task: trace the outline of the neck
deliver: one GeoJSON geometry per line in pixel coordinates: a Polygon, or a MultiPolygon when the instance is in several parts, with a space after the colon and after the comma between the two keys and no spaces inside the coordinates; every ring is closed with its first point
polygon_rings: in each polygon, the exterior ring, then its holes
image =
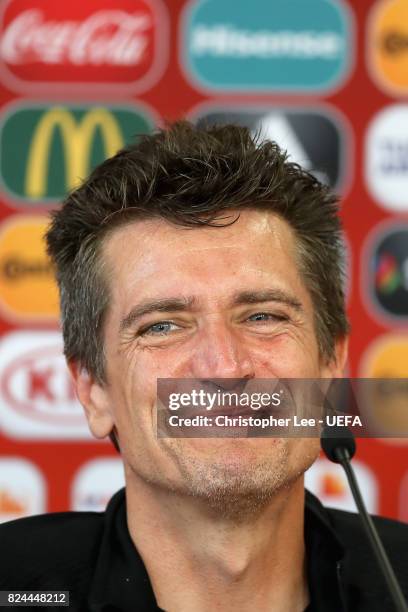
{"type": "Polygon", "coordinates": [[[200,612],[205,610],[242,611],[252,608],[261,611],[302,612],[307,605],[308,597],[305,569],[304,530],[304,491],[302,478],[276,493],[271,501],[259,512],[242,520],[219,517],[199,500],[153,487],[133,476],[127,480],[127,517],[130,535],[145,564],[159,605],[168,612],[200,612]]]}

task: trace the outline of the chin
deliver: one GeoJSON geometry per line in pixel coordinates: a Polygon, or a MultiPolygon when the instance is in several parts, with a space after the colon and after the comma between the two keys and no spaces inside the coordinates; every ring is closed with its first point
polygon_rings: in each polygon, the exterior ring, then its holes
{"type": "Polygon", "coordinates": [[[288,440],[279,438],[260,438],[229,437],[225,438],[194,438],[178,440],[175,445],[173,440],[171,445],[173,450],[172,454],[177,454],[183,463],[188,460],[194,462],[198,461],[204,464],[210,464],[230,466],[231,469],[248,469],[259,463],[272,462],[278,460],[282,453],[286,455],[286,450],[288,446],[288,440]]]}

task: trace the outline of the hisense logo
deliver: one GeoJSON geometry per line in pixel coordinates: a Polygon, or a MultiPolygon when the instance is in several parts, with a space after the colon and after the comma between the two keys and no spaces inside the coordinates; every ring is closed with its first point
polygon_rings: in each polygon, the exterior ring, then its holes
{"type": "Polygon", "coordinates": [[[352,20],[347,4],[328,0],[255,0],[248,2],[234,2],[230,0],[198,0],[187,5],[184,13],[182,34],[181,59],[187,78],[192,79],[195,85],[207,90],[228,90],[248,92],[273,90],[303,92],[326,91],[339,86],[349,72],[353,56],[353,33],[352,20]]]}
{"type": "Polygon", "coordinates": [[[211,27],[199,26],[193,31],[190,50],[193,54],[198,56],[211,55],[215,57],[257,57],[261,59],[270,58],[281,58],[285,57],[310,60],[318,58],[330,60],[340,57],[344,50],[344,39],[334,32],[302,31],[284,31],[278,32],[262,30],[252,31],[235,28],[226,24],[211,27]]]}

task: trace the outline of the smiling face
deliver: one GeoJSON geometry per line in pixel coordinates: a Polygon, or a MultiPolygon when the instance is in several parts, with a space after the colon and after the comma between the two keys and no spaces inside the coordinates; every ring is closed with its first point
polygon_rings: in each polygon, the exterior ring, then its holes
{"type": "Polygon", "coordinates": [[[105,241],[102,254],[107,265],[111,297],[105,325],[106,385],[100,386],[80,370],[75,374],[79,396],[86,409],[91,429],[96,437],[104,437],[116,426],[129,487],[141,479],[165,489],[198,497],[224,508],[241,500],[255,505],[266,500],[281,486],[294,480],[312,463],[318,453],[319,441],[311,439],[241,438],[229,439],[157,438],[155,414],[157,378],[312,378],[341,375],[343,357],[338,343],[338,362],[324,365],[320,360],[315,331],[312,300],[299,274],[296,258],[294,234],[286,222],[267,211],[244,210],[236,223],[226,227],[178,227],[161,220],[136,221],[115,230],[105,241]]]}

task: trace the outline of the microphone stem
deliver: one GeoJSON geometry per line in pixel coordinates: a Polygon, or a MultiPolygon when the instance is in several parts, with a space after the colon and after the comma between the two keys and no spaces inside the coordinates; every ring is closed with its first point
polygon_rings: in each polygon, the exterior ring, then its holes
{"type": "Polygon", "coordinates": [[[408,612],[408,608],[406,602],[388,558],[371,518],[367,511],[357,483],[354,471],[350,462],[350,457],[347,449],[341,448],[337,448],[335,452],[346,473],[353,496],[361,517],[365,531],[369,539],[374,553],[381,568],[383,568],[384,575],[391,593],[397,612],[408,612]]]}

